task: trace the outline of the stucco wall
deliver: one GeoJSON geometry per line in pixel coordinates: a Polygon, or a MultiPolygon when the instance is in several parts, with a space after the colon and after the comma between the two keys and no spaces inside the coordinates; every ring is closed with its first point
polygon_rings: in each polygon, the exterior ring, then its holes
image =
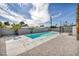
{"type": "Polygon", "coordinates": [[[77,35],[76,26],[73,26],[72,32],[73,30],[73,35],[77,35]]]}

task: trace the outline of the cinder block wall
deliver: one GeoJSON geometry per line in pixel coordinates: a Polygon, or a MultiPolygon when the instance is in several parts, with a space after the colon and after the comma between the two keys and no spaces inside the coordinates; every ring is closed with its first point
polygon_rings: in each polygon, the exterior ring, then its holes
{"type": "Polygon", "coordinates": [[[30,31],[29,28],[23,28],[19,29],[18,33],[19,31],[19,35],[27,34],[31,32],[30,31]]]}
{"type": "Polygon", "coordinates": [[[15,31],[9,28],[4,29],[2,31],[2,35],[14,35],[15,32],[13,32],[15,31]]]}
{"type": "MultiPolygon", "coordinates": [[[[3,35],[14,35],[15,33],[15,31],[11,29],[7,28],[6,29],[2,29],[1,33],[0,32],[0,36],[2,34],[3,35]]],[[[26,34],[30,33],[30,29],[28,28],[21,28],[21,30],[20,28],[18,32],[19,34],[20,35],[26,34]]],[[[49,31],[49,28],[35,28],[33,31],[33,33],[36,33],[39,32],[37,33],[41,32],[45,32],[49,31]]],[[[65,28],[61,31],[71,33],[73,31],[72,28],[65,28]]],[[[52,31],[60,32],[58,31],[61,29],[57,28],[52,28],[52,31]]]]}

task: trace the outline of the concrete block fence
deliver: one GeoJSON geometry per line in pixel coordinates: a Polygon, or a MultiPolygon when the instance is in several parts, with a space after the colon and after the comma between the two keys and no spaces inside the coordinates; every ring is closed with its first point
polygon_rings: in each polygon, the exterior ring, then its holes
{"type": "MultiPolygon", "coordinates": [[[[9,28],[6,28],[1,30],[0,28],[0,35],[14,35],[15,33],[15,31],[9,28]]],[[[18,32],[19,34],[20,35],[26,34],[30,33],[30,29],[28,28],[21,28],[21,30],[20,28],[18,32]]],[[[49,31],[50,28],[35,28],[33,31],[33,33],[36,33],[39,32],[37,33],[41,32],[45,32],[49,31]]],[[[67,28],[63,28],[65,27],[61,28],[61,29],[62,32],[66,32],[71,33],[73,31],[71,27],[67,28]]],[[[60,30],[60,28],[52,28],[51,31],[54,31],[59,32],[60,30]]]]}

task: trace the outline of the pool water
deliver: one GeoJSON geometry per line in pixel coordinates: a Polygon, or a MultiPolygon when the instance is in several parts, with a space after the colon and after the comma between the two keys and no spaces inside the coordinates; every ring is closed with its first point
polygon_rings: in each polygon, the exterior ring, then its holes
{"type": "Polygon", "coordinates": [[[56,34],[53,32],[41,32],[43,33],[39,33],[29,34],[23,35],[25,36],[33,39],[43,36],[48,36],[56,34]]]}

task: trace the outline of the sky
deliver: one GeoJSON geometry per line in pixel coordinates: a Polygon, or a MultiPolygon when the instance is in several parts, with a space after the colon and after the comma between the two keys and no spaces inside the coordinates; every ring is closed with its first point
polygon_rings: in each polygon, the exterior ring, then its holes
{"type": "Polygon", "coordinates": [[[40,24],[44,24],[47,25],[45,26],[50,25],[50,16],[52,16],[52,23],[53,25],[57,24],[58,25],[66,23],[65,22],[66,20],[69,24],[73,23],[76,24],[76,4],[69,3],[71,4],[65,3],[42,3],[44,4],[40,3],[28,3],[26,4],[22,3],[24,4],[20,3],[22,4],[18,3],[13,4],[15,3],[7,3],[5,4],[0,4],[0,21],[4,21],[17,22],[23,21],[29,24],[34,25],[40,24]]]}
{"type": "Polygon", "coordinates": [[[76,21],[76,8],[77,8],[76,4],[72,4],[64,3],[66,4],[62,3],[64,4],[58,4],[54,3],[56,4],[50,4],[49,7],[49,13],[51,16],[55,16],[53,18],[53,24],[60,24],[61,22],[61,24],[65,23],[66,20],[69,24],[74,23],[75,25],[76,21]],[[58,14],[58,15],[57,16],[57,14],[58,14]]]}

